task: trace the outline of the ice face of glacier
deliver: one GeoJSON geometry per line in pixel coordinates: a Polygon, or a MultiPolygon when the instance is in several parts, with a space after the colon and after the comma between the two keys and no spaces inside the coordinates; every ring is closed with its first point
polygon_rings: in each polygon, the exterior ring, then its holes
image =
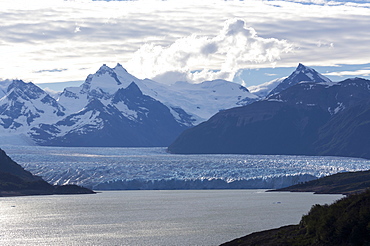
{"type": "Polygon", "coordinates": [[[182,189],[223,188],[278,188],[309,180],[315,177],[319,177],[345,171],[369,170],[370,166],[370,160],[355,158],[308,156],[276,156],[254,155],[173,155],[166,153],[165,148],[88,148],[34,147],[6,146],[5,150],[11,158],[33,173],[54,184],[78,184],[96,189],[182,189]]]}

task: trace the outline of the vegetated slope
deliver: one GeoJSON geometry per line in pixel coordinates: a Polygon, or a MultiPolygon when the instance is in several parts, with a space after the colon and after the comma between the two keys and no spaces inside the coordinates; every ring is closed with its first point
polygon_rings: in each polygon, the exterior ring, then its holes
{"type": "Polygon", "coordinates": [[[167,149],[172,153],[232,153],[255,154],[331,155],[370,158],[370,124],[370,104],[369,100],[370,92],[370,80],[355,78],[336,83],[299,83],[277,94],[272,95],[266,99],[242,107],[226,110],[218,113],[202,124],[184,131],[167,149]]]}
{"type": "Polygon", "coordinates": [[[60,186],[55,186],[51,185],[45,181],[40,177],[32,175],[31,173],[25,170],[18,164],[11,159],[4,151],[0,149],[0,196],[31,195],[39,195],[62,194],[90,194],[95,192],[88,189],[74,185],[60,186]]]}
{"type": "Polygon", "coordinates": [[[351,195],[341,199],[331,205],[314,205],[307,215],[303,216],[299,225],[286,226],[276,229],[254,233],[221,245],[225,246],[245,245],[284,246],[316,246],[337,245],[341,246],[354,245],[370,245],[370,239],[369,227],[370,223],[370,190],[359,194],[351,195]]]}

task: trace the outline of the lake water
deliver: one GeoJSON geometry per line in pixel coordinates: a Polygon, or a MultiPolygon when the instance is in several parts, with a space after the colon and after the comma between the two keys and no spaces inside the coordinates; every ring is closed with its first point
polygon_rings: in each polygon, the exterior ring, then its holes
{"type": "Polygon", "coordinates": [[[256,231],[278,227],[289,224],[295,224],[299,223],[301,216],[307,213],[312,205],[330,203],[343,196],[337,195],[314,195],[310,193],[266,192],[262,190],[199,190],[159,191],[108,191],[93,195],[70,195],[50,196],[10,197],[0,198],[0,246],[32,245],[124,245],[174,245],[178,246],[187,245],[217,245],[256,231]]]}

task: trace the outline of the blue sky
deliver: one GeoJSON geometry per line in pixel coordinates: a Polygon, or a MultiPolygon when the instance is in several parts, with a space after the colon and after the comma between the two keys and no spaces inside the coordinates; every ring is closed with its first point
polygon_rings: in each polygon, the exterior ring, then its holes
{"type": "MultiPolygon", "coordinates": [[[[370,79],[370,63],[368,64],[354,64],[356,65],[348,64],[339,64],[336,66],[309,66],[329,78],[335,82],[341,81],[347,78],[360,77],[370,79]]],[[[241,77],[243,78],[246,85],[257,85],[274,79],[283,77],[288,76],[293,72],[296,67],[278,67],[274,68],[247,69],[243,69],[241,77]]],[[[239,81],[236,77],[235,82],[239,81]]]]}
{"type": "Polygon", "coordinates": [[[131,73],[140,78],[150,78],[163,83],[172,83],[179,79],[195,83],[205,80],[220,79],[234,80],[247,86],[255,85],[289,75],[300,62],[311,67],[337,81],[350,77],[359,77],[370,78],[370,32],[368,27],[370,23],[370,1],[359,1],[292,0],[282,1],[268,0],[228,1],[214,0],[210,1],[178,0],[159,1],[155,0],[121,1],[61,0],[0,0],[0,19],[2,34],[0,38],[0,51],[2,55],[0,67],[0,79],[18,78],[58,90],[64,86],[76,85],[84,81],[88,74],[93,73],[103,64],[110,66],[120,63],[131,73]]]}

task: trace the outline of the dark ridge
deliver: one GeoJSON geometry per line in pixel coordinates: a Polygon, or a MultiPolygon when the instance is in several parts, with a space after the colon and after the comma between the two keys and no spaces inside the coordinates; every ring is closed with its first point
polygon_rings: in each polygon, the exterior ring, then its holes
{"type": "Polygon", "coordinates": [[[0,197],[7,196],[14,196],[37,195],[67,194],[91,194],[96,193],[89,189],[75,185],[54,186],[50,184],[45,181],[40,177],[32,175],[31,173],[23,169],[20,165],[15,162],[0,148],[0,197]]]}
{"type": "Polygon", "coordinates": [[[279,189],[273,191],[280,191],[303,192],[313,192],[319,194],[344,194],[346,195],[356,193],[360,193],[370,188],[370,170],[366,171],[352,172],[347,172],[339,173],[325,177],[303,183],[279,189]]]}

